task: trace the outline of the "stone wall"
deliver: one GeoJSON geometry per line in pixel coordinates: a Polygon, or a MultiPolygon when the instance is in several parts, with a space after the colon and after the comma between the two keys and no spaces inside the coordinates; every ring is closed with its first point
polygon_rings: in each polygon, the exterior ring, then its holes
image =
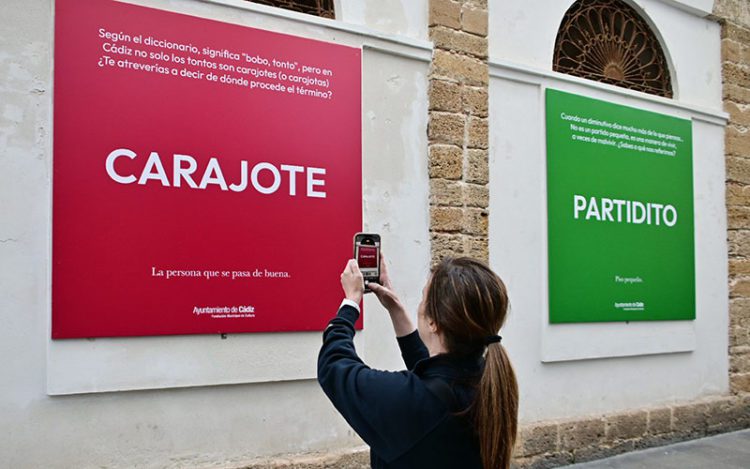
{"type": "Polygon", "coordinates": [[[716,2],[714,13],[722,27],[722,59],[724,108],[731,115],[726,131],[725,149],[726,153],[729,260],[730,314],[729,347],[730,363],[730,386],[733,393],[750,392],[750,132],[750,41],[750,4],[742,0],[725,0],[716,2]]]}
{"type": "Polygon", "coordinates": [[[489,134],[488,129],[488,86],[489,80],[487,32],[488,28],[487,0],[431,0],[429,12],[430,36],[435,46],[430,80],[429,99],[429,125],[430,229],[433,263],[447,256],[465,255],[488,260],[488,218],[489,214],[488,161],[489,134]]]}
{"type": "Polygon", "coordinates": [[[717,397],[678,405],[597,416],[582,420],[547,422],[522,426],[515,452],[516,467],[539,469],[603,458],[630,451],[746,428],[750,425],[750,395],[717,397]]]}

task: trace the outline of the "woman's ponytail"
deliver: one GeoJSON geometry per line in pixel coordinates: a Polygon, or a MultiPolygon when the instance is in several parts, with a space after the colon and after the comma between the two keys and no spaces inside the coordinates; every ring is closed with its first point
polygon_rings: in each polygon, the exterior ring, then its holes
{"type": "Polygon", "coordinates": [[[449,259],[442,261],[433,271],[426,297],[424,314],[435,322],[449,352],[461,356],[479,354],[487,344],[484,370],[478,384],[477,395],[470,409],[478,437],[484,469],[509,469],[517,432],[518,390],[516,376],[505,350],[495,335],[504,323],[509,305],[507,291],[501,279],[483,262],[468,258],[449,259]]]}
{"type": "Polygon", "coordinates": [[[474,409],[475,423],[479,439],[482,460],[484,469],[506,469],[510,467],[511,458],[517,432],[518,396],[518,388],[515,373],[504,348],[500,343],[493,343],[488,346],[484,371],[480,381],[474,409]]]}

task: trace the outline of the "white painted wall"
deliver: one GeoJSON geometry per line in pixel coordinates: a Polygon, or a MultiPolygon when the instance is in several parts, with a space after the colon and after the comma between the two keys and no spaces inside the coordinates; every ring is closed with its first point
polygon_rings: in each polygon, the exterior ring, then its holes
{"type": "Polygon", "coordinates": [[[390,34],[406,36],[417,39],[428,39],[428,6],[429,0],[335,0],[334,2],[337,14],[337,18],[346,23],[361,25],[390,34]]]}
{"type": "Polygon", "coordinates": [[[508,283],[513,309],[503,335],[520,379],[522,422],[592,415],[677,402],[727,392],[727,341],[728,313],[726,225],[723,144],[726,115],[722,112],[719,37],[718,25],[671,3],[647,0],[637,2],[658,30],[673,67],[673,79],[677,92],[673,101],[551,72],[555,36],[563,14],[573,1],[533,0],[522,2],[490,1],[491,60],[490,105],[490,179],[491,183],[490,256],[491,264],[508,283]],[[550,325],[548,319],[547,274],[546,163],[544,89],[548,87],[693,120],[693,140],[696,273],[696,321],[680,321],[550,325]]]}
{"type": "MultiPolygon", "coordinates": [[[[178,467],[245,461],[259,456],[333,449],[361,444],[320,391],[314,377],[320,333],[236,334],[222,340],[217,336],[186,336],[50,341],[50,280],[53,0],[5,0],[0,14],[0,325],[0,352],[5,358],[0,365],[0,467],[178,467]]],[[[394,260],[393,274],[408,305],[415,311],[429,262],[427,166],[426,162],[427,76],[431,51],[428,43],[414,38],[390,36],[384,32],[232,0],[137,0],[133,3],[363,48],[363,179],[365,228],[382,232],[384,249],[394,260]]],[[[356,342],[365,359],[378,368],[402,368],[388,317],[368,297],[364,330],[356,342]]]]}

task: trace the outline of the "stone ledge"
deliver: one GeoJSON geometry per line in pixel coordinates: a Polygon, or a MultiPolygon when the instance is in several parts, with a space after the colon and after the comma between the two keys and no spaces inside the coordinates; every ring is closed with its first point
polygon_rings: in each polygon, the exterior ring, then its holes
{"type": "Polygon", "coordinates": [[[734,395],[719,396],[658,408],[649,408],[566,421],[543,422],[525,425],[520,430],[515,452],[515,467],[519,469],[541,469],[603,458],[629,451],[662,445],[750,427],[750,393],[734,395]]]}
{"type": "Polygon", "coordinates": [[[337,452],[323,453],[317,453],[283,456],[255,461],[249,464],[240,466],[232,466],[238,469],[330,469],[334,468],[339,469],[370,469],[369,449],[366,447],[359,447],[350,450],[337,452]]]}
{"type": "MultiPolygon", "coordinates": [[[[746,428],[750,428],[750,392],[734,395],[719,396],[657,408],[648,408],[571,420],[538,422],[524,425],[520,428],[512,467],[519,469],[542,469],[603,458],[635,450],[644,449],[746,428]]],[[[238,469],[319,469],[325,468],[356,469],[369,468],[369,451],[365,446],[347,451],[286,456],[261,460],[240,466],[232,466],[238,469]]]]}

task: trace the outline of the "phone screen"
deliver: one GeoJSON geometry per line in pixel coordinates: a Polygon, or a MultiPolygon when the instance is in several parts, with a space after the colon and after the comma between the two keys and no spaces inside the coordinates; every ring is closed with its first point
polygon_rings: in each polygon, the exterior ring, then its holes
{"type": "Polygon", "coordinates": [[[356,245],[356,259],[362,273],[365,278],[373,278],[377,280],[379,276],[379,256],[380,242],[375,240],[369,239],[371,240],[357,240],[356,245]]]}

